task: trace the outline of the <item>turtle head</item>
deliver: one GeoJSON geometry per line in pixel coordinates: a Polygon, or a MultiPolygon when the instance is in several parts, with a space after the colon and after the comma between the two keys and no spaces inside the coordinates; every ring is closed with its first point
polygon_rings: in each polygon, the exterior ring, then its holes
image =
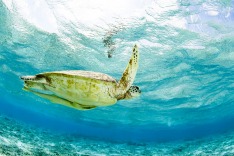
{"type": "Polygon", "coordinates": [[[127,92],[126,92],[124,100],[125,99],[129,99],[140,96],[141,92],[140,88],[137,86],[131,86],[127,92]]]}

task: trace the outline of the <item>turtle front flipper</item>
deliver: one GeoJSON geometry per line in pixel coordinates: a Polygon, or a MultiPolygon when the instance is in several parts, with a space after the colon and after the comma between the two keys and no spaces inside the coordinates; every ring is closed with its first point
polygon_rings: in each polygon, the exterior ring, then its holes
{"type": "Polygon", "coordinates": [[[65,99],[64,99],[52,94],[45,94],[29,90],[30,91],[36,95],[48,100],[52,102],[53,103],[59,104],[69,107],[80,110],[89,110],[97,107],[95,106],[84,106],[80,104],[69,101],[65,99]]]}
{"type": "Polygon", "coordinates": [[[139,54],[137,45],[136,44],[133,48],[132,55],[126,68],[120,80],[117,85],[117,91],[116,89],[117,95],[121,95],[125,94],[133,83],[138,69],[139,54]]]}

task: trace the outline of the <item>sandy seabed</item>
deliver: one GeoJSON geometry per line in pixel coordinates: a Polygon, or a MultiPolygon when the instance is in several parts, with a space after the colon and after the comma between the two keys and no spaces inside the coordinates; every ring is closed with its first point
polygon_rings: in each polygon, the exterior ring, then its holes
{"type": "Polygon", "coordinates": [[[58,134],[52,133],[51,131],[45,130],[32,126],[20,122],[5,116],[0,115],[0,156],[24,156],[28,155],[39,156],[49,155],[52,156],[57,156],[61,155],[66,156],[86,156],[93,155],[91,156],[111,155],[115,156],[120,155],[144,155],[148,156],[155,155],[202,155],[228,155],[234,155],[234,133],[228,133],[221,135],[210,137],[194,140],[174,142],[154,143],[134,143],[112,142],[100,140],[81,137],[72,135],[58,134]]]}

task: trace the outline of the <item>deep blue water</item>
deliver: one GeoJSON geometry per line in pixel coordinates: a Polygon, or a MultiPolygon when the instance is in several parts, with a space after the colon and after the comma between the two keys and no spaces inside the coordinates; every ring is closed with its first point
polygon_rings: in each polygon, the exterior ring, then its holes
{"type": "MultiPolygon", "coordinates": [[[[41,143],[50,142],[58,145],[62,141],[51,136],[58,133],[69,142],[69,137],[73,136],[74,149],[82,152],[82,148],[78,148],[77,144],[84,145],[82,141],[74,139],[81,137],[91,139],[85,141],[86,143],[98,139],[108,146],[109,142],[135,143],[125,147],[129,154],[141,155],[135,151],[140,147],[139,151],[146,151],[139,143],[156,150],[162,146],[166,150],[155,152],[148,155],[163,154],[176,154],[173,148],[178,150],[178,146],[183,146],[180,154],[196,154],[198,147],[206,154],[216,154],[225,149],[226,154],[233,154],[234,106],[234,17],[234,1],[230,0],[222,1],[174,1],[167,2],[150,0],[107,2],[100,1],[90,2],[58,0],[38,0],[35,4],[28,0],[23,2],[0,0],[0,112],[3,130],[0,134],[0,148],[14,153],[16,149],[23,150],[17,145],[6,144],[6,138],[10,139],[9,134],[16,133],[15,139],[27,144],[34,150],[33,141],[23,131],[15,132],[14,129],[33,129],[31,133],[40,133],[38,144],[45,138],[51,138],[41,143]],[[23,75],[32,75],[42,72],[58,70],[87,70],[106,73],[119,80],[131,54],[133,44],[139,45],[140,59],[139,69],[134,83],[142,89],[142,95],[136,99],[119,101],[116,105],[108,107],[102,107],[88,111],[80,111],[52,103],[22,90],[23,84],[19,77],[23,75]],[[208,147],[218,149],[216,153],[208,147]],[[217,137],[217,142],[209,140],[210,136],[214,141],[217,137]],[[170,147],[161,143],[170,143],[170,147]],[[150,142],[154,145],[144,145],[150,142]],[[41,133],[41,129],[45,130],[45,133],[41,133]],[[188,143],[188,140],[196,141],[188,143]],[[202,141],[202,145],[197,144],[202,141]],[[223,146],[218,145],[223,142],[223,146]]],[[[93,154],[111,154],[108,150],[101,152],[101,142],[93,154]]],[[[49,146],[38,150],[44,152],[55,147],[49,146]]],[[[114,151],[119,148],[113,144],[114,151]]]]}

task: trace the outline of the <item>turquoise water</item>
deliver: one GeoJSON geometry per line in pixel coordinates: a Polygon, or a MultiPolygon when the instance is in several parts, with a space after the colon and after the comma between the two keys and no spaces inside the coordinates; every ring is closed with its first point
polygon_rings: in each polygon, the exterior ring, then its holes
{"type": "Polygon", "coordinates": [[[24,155],[111,155],[229,155],[234,153],[233,133],[234,127],[234,96],[233,92],[234,88],[234,1],[167,1],[133,1],[104,2],[100,0],[91,3],[79,1],[53,0],[39,0],[35,3],[29,0],[23,2],[0,0],[0,116],[1,123],[0,140],[0,155],[16,155],[16,153],[24,155]],[[130,57],[133,44],[139,45],[140,57],[139,69],[134,84],[139,86],[142,91],[142,95],[136,99],[120,101],[115,105],[108,107],[102,107],[88,111],[80,111],[52,103],[22,90],[23,84],[19,77],[23,75],[31,75],[42,72],[57,70],[89,70],[108,74],[119,80],[130,57]]]}

